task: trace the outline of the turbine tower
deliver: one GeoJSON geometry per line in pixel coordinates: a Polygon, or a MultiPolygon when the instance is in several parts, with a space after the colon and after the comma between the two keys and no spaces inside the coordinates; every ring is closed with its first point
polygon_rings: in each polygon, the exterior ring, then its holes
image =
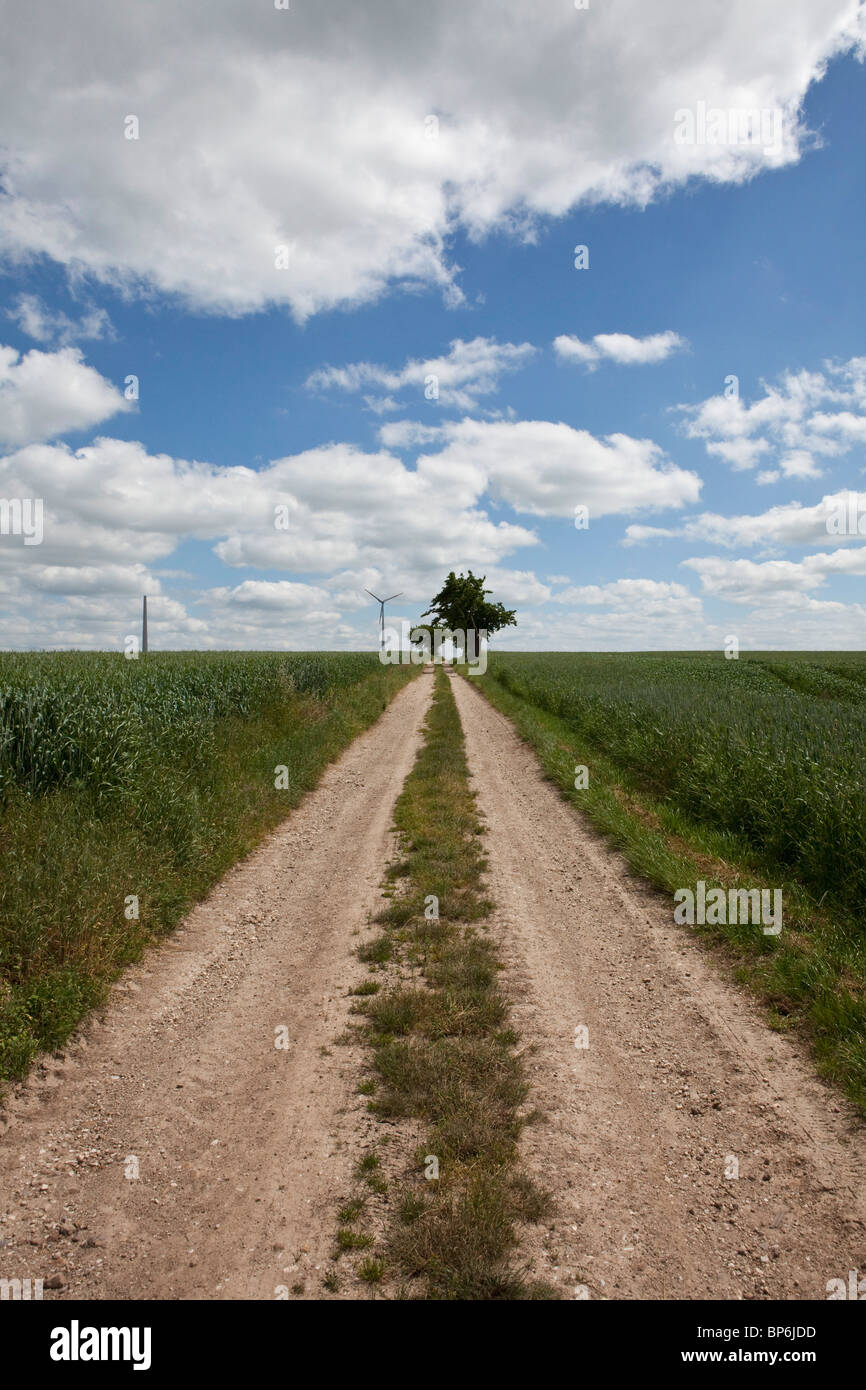
{"type": "Polygon", "coordinates": [[[141,650],[144,655],[148,650],[148,634],[147,611],[147,596],[143,596],[142,623],[142,631],[141,650]]]}
{"type": "Polygon", "coordinates": [[[380,657],[384,646],[384,607],[385,603],[397,597],[402,596],[402,591],[383,599],[378,597],[365,587],[365,591],[379,603],[380,607],[380,657]]]}

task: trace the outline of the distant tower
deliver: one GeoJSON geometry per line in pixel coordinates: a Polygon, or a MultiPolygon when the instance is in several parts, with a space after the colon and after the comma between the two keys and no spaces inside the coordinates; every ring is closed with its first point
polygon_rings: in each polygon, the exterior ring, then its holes
{"type": "Polygon", "coordinates": [[[385,603],[397,597],[402,596],[402,592],[389,596],[385,599],[381,599],[366,588],[364,590],[380,604],[380,618],[379,622],[380,628],[380,657],[384,651],[385,641],[384,607],[385,603]]]}
{"type": "Polygon", "coordinates": [[[143,596],[142,625],[142,631],[141,650],[143,654],[148,652],[148,635],[147,612],[147,596],[143,596]]]}

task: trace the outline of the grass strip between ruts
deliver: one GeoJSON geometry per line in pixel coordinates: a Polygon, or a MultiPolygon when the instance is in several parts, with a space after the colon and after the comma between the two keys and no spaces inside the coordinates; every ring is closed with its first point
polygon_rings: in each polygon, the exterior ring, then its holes
{"type": "MultiPolygon", "coordinates": [[[[403,1297],[467,1300],[556,1298],[559,1291],[532,1279],[518,1261],[518,1224],[542,1219],[549,1201],[519,1168],[517,1144],[526,1115],[527,1085],[509,1022],[495,943],[483,924],[492,907],[483,878],[485,863],[474,793],[470,790],[462,727],[447,675],[439,668],[423,745],[394,810],[401,854],[386,872],[393,896],[376,920],[383,932],[358,952],[373,971],[358,1003],[370,1052],[370,1108],[386,1122],[423,1122],[425,1138],[387,1202],[388,1215],[380,1258],[367,1257],[358,1272],[372,1283],[386,1274],[403,1297]]],[[[368,1239],[343,1228],[337,1240],[345,1248],[368,1239]]],[[[362,1197],[342,1211],[360,1216],[362,1197]]]]}

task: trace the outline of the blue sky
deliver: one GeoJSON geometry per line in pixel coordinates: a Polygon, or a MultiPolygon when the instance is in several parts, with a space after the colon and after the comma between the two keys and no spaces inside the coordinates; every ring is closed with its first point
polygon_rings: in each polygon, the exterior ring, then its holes
{"type": "Polygon", "coordinates": [[[343,12],[353,43],[308,8],[243,17],[215,3],[205,39],[198,5],[180,6],[177,28],[117,11],[106,28],[91,4],[72,2],[63,24],[46,31],[22,5],[0,99],[6,138],[0,157],[0,499],[41,499],[45,516],[39,545],[8,523],[0,539],[0,646],[120,648],[148,591],[154,646],[369,647],[376,615],[363,590],[405,591],[394,616],[417,617],[449,568],[472,566],[518,614],[519,626],[498,640],[511,647],[618,649],[720,647],[731,633],[747,648],[864,647],[866,530],[828,526],[842,499],[863,490],[866,437],[864,78],[862,10],[848,0],[740,6],[689,5],[661,3],[653,16],[635,0],[526,18],[522,8],[479,0],[410,22],[393,0],[343,12]],[[702,104],[723,112],[764,111],[774,139],[676,143],[676,113],[702,104]],[[574,269],[575,246],[589,247],[589,268],[574,269]],[[274,529],[275,506],[288,507],[288,530],[274,529]],[[123,398],[128,375],[139,378],[139,400],[123,398]],[[588,506],[588,528],[573,525],[577,506],[588,506]]]}

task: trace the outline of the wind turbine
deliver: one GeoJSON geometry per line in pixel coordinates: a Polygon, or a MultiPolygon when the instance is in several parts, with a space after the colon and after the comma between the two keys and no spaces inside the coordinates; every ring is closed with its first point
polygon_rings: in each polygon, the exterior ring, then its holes
{"type": "Polygon", "coordinates": [[[378,597],[365,587],[365,591],[380,604],[380,656],[384,646],[384,607],[385,603],[392,600],[397,597],[402,596],[402,591],[383,599],[378,597]]]}

